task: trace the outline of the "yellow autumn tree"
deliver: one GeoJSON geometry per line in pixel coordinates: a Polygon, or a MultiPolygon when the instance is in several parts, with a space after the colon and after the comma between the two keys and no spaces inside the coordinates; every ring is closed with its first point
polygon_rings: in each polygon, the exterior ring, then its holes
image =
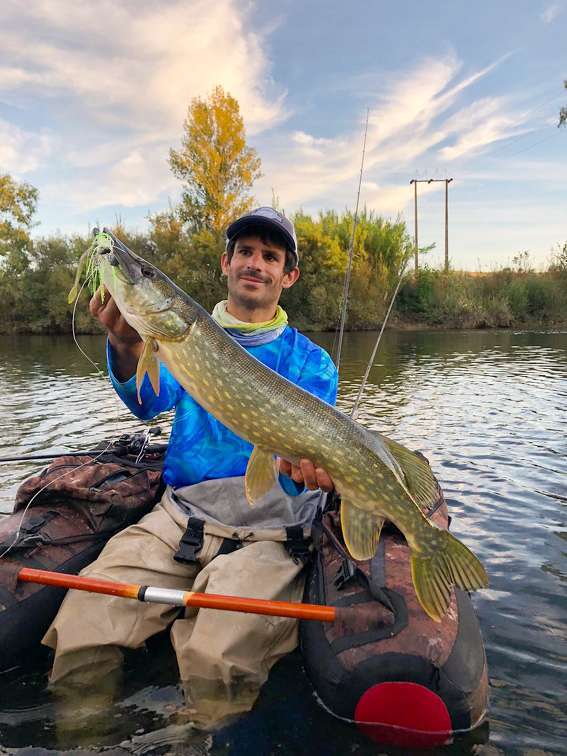
{"type": "Polygon", "coordinates": [[[171,149],[169,159],[173,174],[184,182],[180,217],[194,230],[207,229],[215,233],[222,231],[230,221],[251,207],[252,199],[249,192],[255,180],[260,177],[261,162],[255,150],[246,145],[245,128],[237,100],[218,85],[207,99],[196,98],[191,101],[184,125],[184,134],[180,151],[171,149]]]}

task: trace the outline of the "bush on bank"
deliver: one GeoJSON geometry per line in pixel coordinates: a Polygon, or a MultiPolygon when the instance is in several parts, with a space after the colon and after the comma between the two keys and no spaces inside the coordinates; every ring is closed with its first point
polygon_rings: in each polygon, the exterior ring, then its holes
{"type": "MultiPolygon", "coordinates": [[[[425,267],[415,276],[412,272],[405,275],[392,316],[391,325],[403,326],[465,328],[516,327],[562,323],[567,322],[567,243],[545,273],[506,269],[483,275],[451,271],[447,273],[425,267]]],[[[73,314],[73,306],[67,304],[67,295],[73,284],[78,259],[89,243],[88,237],[53,237],[35,240],[17,266],[0,265],[0,332],[69,333],[74,315],[76,332],[95,332],[99,329],[88,313],[88,295],[84,292],[73,314]]],[[[284,294],[283,303],[293,324],[304,330],[335,330],[339,320],[344,279],[353,224],[352,213],[321,212],[316,218],[300,212],[294,216],[301,255],[301,276],[297,284],[284,294]]],[[[219,260],[224,248],[223,236],[206,230],[189,232],[174,211],[152,217],[149,234],[132,233],[118,225],[114,230],[132,249],[153,262],[210,311],[215,303],[226,296],[226,283],[220,273],[219,260]]],[[[347,323],[349,330],[375,329],[380,326],[403,266],[412,254],[412,245],[403,222],[385,220],[368,211],[360,215],[356,231],[347,323]]]]}
{"type": "Polygon", "coordinates": [[[543,326],[567,322],[567,275],[552,267],[544,273],[514,271],[508,268],[485,274],[475,274],[453,271],[446,272],[424,268],[416,275],[407,275],[400,290],[396,305],[397,323],[418,323],[425,326],[455,328],[485,328],[543,326]]]}

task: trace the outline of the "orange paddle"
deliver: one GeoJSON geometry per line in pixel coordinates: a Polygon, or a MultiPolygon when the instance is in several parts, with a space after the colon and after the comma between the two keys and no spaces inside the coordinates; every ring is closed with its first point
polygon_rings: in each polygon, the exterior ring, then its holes
{"type": "Polygon", "coordinates": [[[203,593],[130,584],[30,568],[22,568],[18,574],[18,579],[22,581],[105,594],[147,602],[215,609],[327,622],[333,622],[336,618],[336,607],[322,605],[297,603],[203,593]]]}

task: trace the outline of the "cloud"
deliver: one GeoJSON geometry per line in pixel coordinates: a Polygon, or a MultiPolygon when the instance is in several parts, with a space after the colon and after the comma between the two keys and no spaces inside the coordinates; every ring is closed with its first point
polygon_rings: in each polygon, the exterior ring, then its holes
{"type": "Polygon", "coordinates": [[[518,125],[526,122],[527,114],[507,111],[505,98],[481,98],[471,105],[462,109],[445,123],[445,127],[449,133],[456,135],[454,143],[439,150],[439,154],[441,158],[448,161],[476,153],[482,148],[501,140],[526,133],[532,130],[518,125]]]}
{"type": "Polygon", "coordinates": [[[556,3],[548,5],[540,15],[540,18],[544,23],[549,24],[551,23],[562,13],[563,9],[562,5],[556,3]]]}
{"type": "Polygon", "coordinates": [[[4,120],[0,119],[0,171],[12,174],[17,177],[35,170],[45,157],[51,153],[52,141],[48,135],[44,133],[37,134],[25,131],[4,120]]]}
{"type": "Polygon", "coordinates": [[[4,87],[22,87],[44,96],[70,96],[79,101],[85,112],[102,121],[112,118],[130,128],[145,131],[149,128],[166,129],[171,134],[178,134],[189,99],[206,93],[220,83],[238,99],[246,121],[252,133],[256,133],[280,121],[286,115],[283,105],[286,92],[276,91],[269,78],[269,62],[263,50],[263,38],[246,30],[244,13],[234,0],[219,0],[213,6],[205,0],[178,0],[167,3],[90,1],[70,5],[64,0],[39,0],[25,5],[7,1],[0,36],[4,58],[11,62],[0,68],[0,80],[4,87]],[[34,44],[29,44],[30,27],[36,29],[34,44]]]}
{"type": "MultiPolygon", "coordinates": [[[[40,102],[46,128],[58,134],[63,147],[57,156],[50,154],[50,170],[72,175],[67,188],[87,209],[102,203],[123,202],[128,205],[156,201],[164,189],[173,185],[167,166],[168,147],[179,144],[190,99],[205,96],[219,83],[238,100],[249,135],[259,134],[286,119],[286,91],[272,82],[264,34],[251,31],[247,22],[252,7],[230,0],[171,0],[162,4],[152,0],[90,1],[69,4],[66,0],[38,0],[23,4],[17,0],[5,0],[0,7],[0,83],[4,100],[25,113],[36,113],[40,102]],[[103,197],[102,187],[109,193],[103,197]]],[[[48,154],[46,149],[32,148],[33,134],[24,135],[14,126],[0,154],[6,166],[20,165],[19,171],[35,169],[48,154]]],[[[42,145],[46,137],[38,133],[34,139],[42,145]]]]}
{"type": "Polygon", "coordinates": [[[93,208],[107,206],[132,207],[145,206],[149,207],[157,197],[176,190],[177,185],[170,172],[168,164],[153,151],[149,153],[140,149],[132,149],[115,162],[98,180],[93,182],[92,177],[87,175],[76,181],[71,200],[78,210],[83,207],[93,208]]]}
{"type": "MultiPolygon", "coordinates": [[[[508,98],[500,97],[471,99],[472,88],[509,56],[504,56],[490,65],[464,77],[460,75],[462,64],[453,53],[441,58],[424,58],[412,68],[401,72],[381,72],[376,79],[381,84],[373,91],[366,143],[363,202],[380,212],[396,213],[406,205],[409,194],[407,180],[416,174],[416,164],[427,156],[431,160],[449,163],[457,159],[465,160],[498,141],[526,132],[529,113],[515,110],[508,98]],[[400,184],[400,174],[405,176],[400,184]],[[463,102],[466,93],[468,102],[463,102]]],[[[329,201],[333,206],[352,205],[360,167],[364,123],[359,123],[355,131],[329,139],[299,131],[270,140],[265,151],[263,187],[274,187],[283,205],[291,209],[329,201]]],[[[367,75],[364,82],[367,98],[372,93],[367,75]]]]}

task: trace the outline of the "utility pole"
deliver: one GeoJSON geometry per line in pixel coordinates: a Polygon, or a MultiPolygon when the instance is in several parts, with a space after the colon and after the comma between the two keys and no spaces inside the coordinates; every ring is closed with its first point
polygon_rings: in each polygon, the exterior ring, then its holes
{"type": "Polygon", "coordinates": [[[417,187],[418,183],[426,183],[428,184],[445,182],[445,271],[449,271],[448,242],[448,184],[454,179],[450,178],[448,179],[411,179],[410,184],[414,184],[414,210],[415,230],[414,237],[415,249],[414,253],[415,265],[415,274],[417,275],[419,266],[418,257],[418,224],[417,201],[417,187]]]}
{"type": "Polygon", "coordinates": [[[445,183],[445,272],[448,273],[449,271],[449,264],[448,241],[448,184],[454,179],[450,178],[451,179],[444,179],[445,183]]]}
{"type": "Polygon", "coordinates": [[[418,226],[417,203],[417,188],[418,180],[413,178],[410,182],[410,186],[413,182],[414,186],[414,229],[415,227],[414,236],[414,266],[415,274],[417,277],[418,269],[418,226]]]}

